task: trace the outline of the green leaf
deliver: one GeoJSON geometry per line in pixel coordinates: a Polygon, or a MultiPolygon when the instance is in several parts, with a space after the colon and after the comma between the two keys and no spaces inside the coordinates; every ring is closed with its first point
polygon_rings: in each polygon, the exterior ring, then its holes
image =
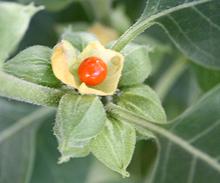
{"type": "Polygon", "coordinates": [[[186,55],[193,61],[197,63],[206,67],[213,68],[217,67],[220,68],[220,63],[218,60],[219,56],[218,46],[220,42],[220,36],[219,38],[220,28],[220,23],[218,17],[220,5],[220,2],[215,0],[195,0],[187,1],[181,0],[175,1],[163,0],[159,1],[155,0],[148,0],[145,9],[142,15],[135,24],[128,29],[121,37],[116,43],[113,48],[116,50],[120,50],[130,41],[149,27],[155,23],[161,26],[169,36],[176,46],[186,55]]]}
{"type": "Polygon", "coordinates": [[[220,179],[220,132],[219,134],[220,126],[220,84],[218,86],[205,95],[201,100],[176,119],[169,127],[165,128],[156,125],[134,114],[129,114],[125,111],[118,108],[111,109],[112,112],[118,115],[121,119],[141,126],[157,134],[159,143],[159,149],[160,149],[157,160],[156,160],[154,169],[152,174],[148,181],[155,183],[163,183],[167,182],[171,183],[175,183],[177,179],[182,182],[217,183],[220,179]]]}
{"type": "Polygon", "coordinates": [[[195,105],[174,121],[174,124],[171,126],[170,131],[164,130],[163,133],[159,133],[160,137],[160,144],[162,150],[158,158],[157,172],[154,177],[154,182],[158,183],[163,182],[175,182],[172,177],[177,177],[184,182],[197,182],[204,183],[209,182],[214,183],[219,181],[220,177],[220,166],[219,162],[220,152],[220,136],[219,132],[220,128],[220,110],[219,106],[220,102],[220,87],[217,87],[209,93],[195,105]],[[173,167],[174,164],[178,164],[180,166],[173,167]],[[164,166],[164,170],[160,169],[164,166]]]}
{"type": "Polygon", "coordinates": [[[82,95],[76,95],[66,94],[61,100],[58,109],[55,126],[54,127],[54,133],[56,136],[59,144],[58,148],[61,154],[60,163],[67,161],[72,157],[80,157],[88,155],[89,151],[88,144],[92,138],[96,137],[101,130],[104,126],[106,118],[105,110],[101,102],[98,97],[94,96],[85,95],[81,96],[82,95]]]}
{"type": "Polygon", "coordinates": [[[30,182],[33,183],[86,183],[87,175],[90,169],[91,159],[90,157],[86,158],[76,158],[65,164],[57,164],[57,160],[59,156],[59,152],[57,150],[57,143],[52,131],[52,127],[54,123],[54,116],[52,116],[48,122],[43,124],[39,131],[37,135],[36,149],[35,162],[32,177],[30,182]]]}
{"type": "Polygon", "coordinates": [[[170,13],[177,12],[183,9],[188,8],[210,1],[211,0],[193,0],[189,1],[181,0],[174,1],[164,0],[156,1],[158,0],[148,0],[147,2],[146,0],[146,5],[144,10],[142,14],[135,24],[128,29],[119,39],[112,48],[118,51],[122,50],[127,44],[141,33],[146,29],[153,25],[156,20],[160,18],[170,14],[170,13]]]}
{"type": "Polygon", "coordinates": [[[129,173],[126,170],[126,169],[130,162],[134,151],[136,141],[136,137],[134,128],[130,125],[122,121],[117,120],[115,119],[109,118],[106,123],[105,127],[101,132],[92,142],[90,146],[92,152],[96,157],[98,159],[111,169],[121,174],[125,177],[129,177],[129,173]]]}
{"type": "Polygon", "coordinates": [[[166,115],[159,98],[155,92],[148,86],[143,84],[144,85],[139,85],[135,86],[122,90],[122,94],[118,97],[118,105],[128,110],[136,113],[137,114],[142,116],[148,120],[157,123],[166,123],[166,115]]]}
{"type": "Polygon", "coordinates": [[[137,136],[136,135],[137,141],[145,140],[147,141],[151,139],[151,140],[156,138],[154,134],[150,131],[144,128],[140,127],[136,125],[133,126],[135,127],[137,136]]]}
{"type": "Polygon", "coordinates": [[[60,85],[60,81],[56,79],[53,73],[51,66],[50,59],[52,52],[50,48],[42,46],[33,46],[26,49],[21,52],[16,56],[7,62],[3,65],[4,71],[17,77],[38,84],[51,87],[55,87],[60,85]]]}
{"type": "Polygon", "coordinates": [[[61,38],[64,40],[67,40],[68,41],[76,48],[80,51],[82,51],[90,42],[95,41],[98,39],[92,34],[85,32],[74,32],[69,29],[68,29],[62,34],[61,38]]]}
{"type": "Polygon", "coordinates": [[[0,31],[0,40],[1,44],[0,55],[0,63],[3,63],[8,56],[12,53],[22,38],[26,31],[28,27],[31,17],[37,12],[43,8],[41,7],[36,8],[32,5],[25,6],[14,3],[4,2],[0,2],[0,26],[1,24],[0,31]]]}
{"type": "Polygon", "coordinates": [[[125,57],[124,68],[123,66],[122,77],[121,75],[119,86],[128,86],[138,84],[144,82],[145,80],[149,75],[151,71],[151,65],[148,54],[149,54],[150,49],[146,46],[143,46],[134,44],[130,44],[126,46],[122,53],[125,57]]]}
{"type": "Polygon", "coordinates": [[[196,77],[200,87],[203,91],[207,91],[211,89],[215,86],[220,83],[220,70],[215,70],[204,68],[198,65],[194,64],[193,67],[194,72],[195,70],[196,77]]]}
{"type": "Polygon", "coordinates": [[[49,106],[57,106],[61,97],[63,96],[65,92],[61,90],[49,88],[25,81],[21,79],[15,77],[2,72],[0,72],[0,81],[1,85],[0,90],[0,96],[1,96],[13,99],[20,101],[22,101],[38,105],[49,106]]]}
{"type": "Polygon", "coordinates": [[[35,108],[31,106],[18,103],[14,103],[6,101],[7,100],[0,99],[0,153],[0,178],[1,182],[8,183],[14,182],[19,183],[28,183],[32,172],[33,163],[35,154],[35,137],[36,131],[41,123],[44,121],[47,121],[48,117],[53,110],[44,108],[34,111],[35,108]]]}
{"type": "Polygon", "coordinates": [[[217,68],[220,69],[220,64],[219,59],[220,53],[218,48],[220,43],[220,24],[219,17],[220,1],[213,0],[212,2],[201,5],[191,7],[178,12],[173,13],[169,15],[158,20],[159,24],[165,31],[177,47],[190,59],[194,62],[204,67],[215,69],[217,68]]]}

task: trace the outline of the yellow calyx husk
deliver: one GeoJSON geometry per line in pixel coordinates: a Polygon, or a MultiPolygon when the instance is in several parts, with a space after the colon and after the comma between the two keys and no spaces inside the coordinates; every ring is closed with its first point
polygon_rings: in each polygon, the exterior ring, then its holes
{"type": "Polygon", "coordinates": [[[86,47],[81,53],[75,48],[66,40],[63,40],[55,46],[53,52],[51,59],[52,69],[56,77],[65,84],[78,90],[82,94],[91,94],[98,95],[102,96],[113,95],[117,89],[119,81],[121,75],[124,62],[124,57],[121,53],[108,49],[103,46],[97,41],[90,42],[86,47]],[[78,68],[82,61],[91,56],[100,57],[107,65],[108,72],[106,78],[103,82],[98,85],[94,86],[95,87],[88,86],[80,81],[78,75],[78,68]]]}

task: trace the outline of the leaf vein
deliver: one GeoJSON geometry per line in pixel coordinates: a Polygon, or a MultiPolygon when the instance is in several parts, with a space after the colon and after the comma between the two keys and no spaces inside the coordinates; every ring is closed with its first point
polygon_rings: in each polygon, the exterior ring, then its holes
{"type": "Polygon", "coordinates": [[[210,54],[201,48],[192,41],[183,30],[176,20],[175,20],[173,16],[169,15],[167,17],[174,23],[179,30],[180,32],[190,44],[194,47],[195,47],[195,49],[202,53],[211,59],[214,60],[214,59],[213,55],[210,54]]]}
{"type": "Polygon", "coordinates": [[[208,17],[204,14],[197,8],[195,7],[191,7],[195,12],[199,14],[202,18],[206,20],[208,23],[219,31],[220,31],[220,26],[218,25],[214,22],[208,17]]]}
{"type": "Polygon", "coordinates": [[[0,132],[0,144],[6,140],[6,139],[10,138],[15,135],[15,134],[29,125],[31,125],[35,120],[47,115],[54,110],[42,108],[30,114],[31,115],[26,116],[18,121],[14,124],[8,128],[4,130],[2,131],[4,132],[0,132]]]}
{"type": "Polygon", "coordinates": [[[194,176],[196,168],[197,158],[194,156],[193,155],[190,167],[188,179],[187,178],[187,183],[193,183],[194,176]]]}
{"type": "Polygon", "coordinates": [[[166,173],[167,168],[166,168],[169,161],[171,149],[172,148],[172,144],[171,141],[169,141],[167,147],[165,154],[165,158],[162,170],[161,183],[165,182],[167,174],[166,173]]]}
{"type": "Polygon", "coordinates": [[[144,32],[145,29],[153,25],[153,24],[149,23],[152,22],[161,17],[165,16],[169,14],[177,11],[180,10],[194,6],[212,1],[210,0],[200,0],[200,1],[185,3],[166,9],[156,14],[154,14],[143,20],[141,19],[145,16],[143,14],[140,19],[123,34],[113,46],[113,49],[119,51],[124,48],[124,47],[127,43],[127,42],[132,40],[139,34],[143,32],[144,32]]]}
{"type": "Polygon", "coordinates": [[[212,125],[207,128],[199,133],[200,134],[195,135],[194,137],[189,140],[189,143],[193,143],[203,137],[209,133],[219,125],[220,125],[220,120],[217,121],[212,125]]]}

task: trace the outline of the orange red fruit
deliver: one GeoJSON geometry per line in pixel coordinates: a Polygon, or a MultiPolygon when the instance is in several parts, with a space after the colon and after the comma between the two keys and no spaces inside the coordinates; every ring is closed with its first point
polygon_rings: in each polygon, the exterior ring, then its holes
{"type": "Polygon", "coordinates": [[[80,81],[85,83],[86,85],[91,86],[95,86],[101,83],[106,79],[107,73],[107,64],[101,59],[97,57],[93,56],[85,59],[80,65],[78,69],[78,74],[80,81]]]}

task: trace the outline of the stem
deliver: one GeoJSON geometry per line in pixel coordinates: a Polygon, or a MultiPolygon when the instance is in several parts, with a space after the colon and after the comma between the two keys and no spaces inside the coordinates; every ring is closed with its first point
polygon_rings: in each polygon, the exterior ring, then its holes
{"type": "Polygon", "coordinates": [[[121,51],[128,43],[141,33],[143,32],[152,25],[155,24],[154,21],[159,18],[160,18],[169,14],[186,8],[191,7],[204,3],[211,1],[212,0],[201,0],[199,1],[188,2],[175,6],[171,6],[171,7],[158,12],[149,16],[145,17],[145,13],[146,9],[144,11],[142,15],[137,22],[126,31],[118,40],[113,47],[113,49],[117,51],[121,51]]]}
{"type": "Polygon", "coordinates": [[[186,70],[187,66],[185,58],[181,57],[177,60],[177,61],[173,63],[169,69],[161,76],[159,80],[156,84],[155,89],[156,92],[160,97],[162,101],[166,96],[167,95],[171,88],[183,73],[186,70]]]}
{"type": "Polygon", "coordinates": [[[120,119],[127,122],[138,126],[149,130],[165,138],[174,144],[175,144],[180,147],[193,156],[198,158],[199,159],[200,159],[211,166],[216,170],[220,172],[220,166],[216,159],[212,158],[205,153],[199,149],[198,149],[191,144],[186,140],[174,133],[166,129],[159,125],[156,125],[149,121],[127,110],[122,108],[119,106],[112,104],[108,104],[107,108],[111,113],[111,114],[115,115],[120,119]]]}
{"type": "Polygon", "coordinates": [[[156,23],[152,22],[148,22],[147,24],[143,25],[138,23],[140,22],[137,22],[127,30],[117,41],[113,46],[112,49],[119,52],[120,51],[131,41],[140,34],[150,27],[156,23]]]}

